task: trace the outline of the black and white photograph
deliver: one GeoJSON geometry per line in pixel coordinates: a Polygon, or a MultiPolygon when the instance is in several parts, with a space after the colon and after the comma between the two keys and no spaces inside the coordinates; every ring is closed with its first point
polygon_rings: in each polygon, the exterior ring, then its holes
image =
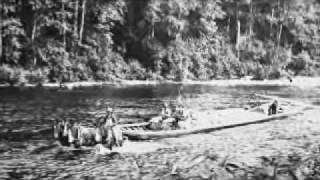
{"type": "Polygon", "coordinates": [[[320,180],[320,0],[0,0],[0,180],[320,180]]]}

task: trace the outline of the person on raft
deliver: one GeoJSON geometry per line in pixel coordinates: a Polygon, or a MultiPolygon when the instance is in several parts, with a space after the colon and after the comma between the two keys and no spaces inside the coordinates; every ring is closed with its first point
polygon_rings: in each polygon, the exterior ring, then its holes
{"type": "Polygon", "coordinates": [[[174,125],[176,129],[186,129],[191,128],[192,124],[192,120],[193,120],[191,112],[187,110],[186,109],[182,104],[178,104],[176,107],[175,112],[173,116],[173,117],[175,120],[174,125]]]}
{"type": "Polygon", "coordinates": [[[279,113],[283,111],[284,110],[280,107],[279,106],[278,102],[279,101],[275,100],[268,106],[268,115],[274,115],[279,113]]]}
{"type": "Polygon", "coordinates": [[[165,102],[163,105],[163,107],[161,109],[161,116],[164,118],[162,119],[168,118],[172,116],[172,110],[169,106],[169,104],[165,102]]]}
{"type": "Polygon", "coordinates": [[[190,113],[186,110],[184,106],[180,103],[175,106],[174,112],[173,112],[166,102],[165,104],[164,102],[161,112],[160,116],[155,117],[150,120],[150,124],[149,128],[153,130],[162,130],[181,129],[185,129],[190,128],[192,123],[191,122],[192,117],[190,113]]]}
{"type": "Polygon", "coordinates": [[[172,120],[173,122],[172,118],[173,112],[172,114],[172,109],[170,108],[168,103],[164,102],[161,108],[161,111],[159,115],[155,117],[154,117],[149,121],[150,123],[149,128],[153,130],[165,129],[169,128],[167,126],[168,120],[172,120]]]}

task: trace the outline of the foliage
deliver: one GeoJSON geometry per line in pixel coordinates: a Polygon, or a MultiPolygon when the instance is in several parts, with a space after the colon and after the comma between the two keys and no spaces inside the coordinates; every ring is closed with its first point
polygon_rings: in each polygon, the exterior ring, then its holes
{"type": "Polygon", "coordinates": [[[40,85],[46,82],[47,78],[47,77],[49,73],[48,69],[36,69],[34,70],[30,70],[30,71],[26,73],[25,77],[28,82],[33,84],[37,84],[40,85]]]}
{"type": "Polygon", "coordinates": [[[308,66],[310,65],[311,61],[309,54],[305,51],[304,51],[299,54],[299,55],[292,59],[291,63],[290,61],[287,67],[289,70],[293,71],[295,75],[297,75],[303,71],[306,70],[308,70],[308,66]]]}
{"type": "Polygon", "coordinates": [[[256,67],[253,72],[253,80],[262,80],[266,78],[267,77],[267,73],[265,67],[263,65],[257,64],[256,63],[256,67]]]}
{"type": "Polygon", "coordinates": [[[129,59],[128,68],[129,71],[128,72],[127,79],[140,79],[145,80],[146,78],[146,71],[139,62],[138,60],[133,59],[129,59]]]}
{"type": "Polygon", "coordinates": [[[168,79],[180,81],[185,79],[204,80],[216,78],[231,78],[252,75],[257,79],[272,78],[280,78],[285,71],[297,75],[312,75],[318,72],[320,52],[319,47],[320,30],[318,25],[320,16],[320,3],[316,0],[311,0],[307,2],[286,0],[271,1],[201,0],[145,0],[141,1],[127,0],[99,0],[95,1],[83,0],[34,0],[26,1],[4,0],[0,3],[1,12],[0,35],[0,61],[2,77],[0,81],[14,83],[25,81],[35,83],[48,81],[53,82],[61,82],[95,80],[138,79],[168,79]],[[239,32],[237,26],[238,22],[240,26],[239,32]]]}
{"type": "Polygon", "coordinates": [[[24,29],[22,27],[21,20],[20,22],[18,18],[8,17],[3,19],[2,24],[2,39],[3,45],[2,43],[3,49],[3,54],[2,58],[4,63],[15,65],[19,65],[19,62],[21,58],[23,46],[24,29]]]}
{"type": "Polygon", "coordinates": [[[268,71],[268,76],[267,74],[268,79],[278,79],[282,76],[281,71],[277,66],[273,67],[270,67],[268,71]]]}
{"type": "Polygon", "coordinates": [[[23,69],[18,68],[14,67],[10,67],[9,65],[3,65],[1,66],[0,67],[0,82],[3,83],[9,83],[10,85],[23,84],[26,82],[25,77],[25,73],[23,69]]]}

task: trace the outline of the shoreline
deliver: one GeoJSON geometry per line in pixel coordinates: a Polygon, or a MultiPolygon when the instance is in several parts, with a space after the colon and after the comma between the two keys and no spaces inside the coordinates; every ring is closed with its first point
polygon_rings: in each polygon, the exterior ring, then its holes
{"type": "MultiPolygon", "coordinates": [[[[62,87],[66,89],[71,89],[81,87],[89,87],[109,85],[131,86],[138,85],[150,85],[171,84],[194,85],[200,85],[223,86],[291,86],[303,88],[314,87],[320,87],[320,77],[312,77],[298,76],[294,77],[291,83],[287,78],[283,78],[274,80],[251,80],[247,78],[239,79],[234,79],[212,80],[201,81],[197,80],[186,80],[182,82],[175,81],[169,80],[127,80],[105,81],[100,82],[98,81],[85,81],[64,83],[62,87]]],[[[43,83],[40,87],[53,88],[59,88],[61,84],[57,83],[43,83]]],[[[15,85],[12,87],[38,87],[38,84],[32,84],[28,83],[22,86],[20,85],[15,85]]],[[[10,84],[0,84],[0,87],[10,87],[10,84]]]]}

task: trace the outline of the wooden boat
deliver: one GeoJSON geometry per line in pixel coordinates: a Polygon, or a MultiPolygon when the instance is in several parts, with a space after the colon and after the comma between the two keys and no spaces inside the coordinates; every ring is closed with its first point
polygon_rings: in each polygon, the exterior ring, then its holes
{"type": "Polygon", "coordinates": [[[233,109],[223,110],[212,112],[221,116],[215,116],[207,115],[197,118],[196,123],[207,119],[209,123],[198,123],[201,125],[196,125],[189,129],[165,130],[150,130],[147,128],[149,124],[148,122],[141,123],[125,124],[121,125],[122,131],[123,129],[123,134],[132,140],[145,140],[165,138],[175,137],[192,134],[201,133],[205,133],[225,129],[248,125],[255,124],[263,123],[275,120],[279,120],[283,119],[302,113],[306,108],[306,106],[298,105],[291,102],[285,106],[290,106],[286,112],[281,113],[274,115],[269,116],[262,112],[256,111],[257,108],[247,110],[243,109],[233,109]]]}

